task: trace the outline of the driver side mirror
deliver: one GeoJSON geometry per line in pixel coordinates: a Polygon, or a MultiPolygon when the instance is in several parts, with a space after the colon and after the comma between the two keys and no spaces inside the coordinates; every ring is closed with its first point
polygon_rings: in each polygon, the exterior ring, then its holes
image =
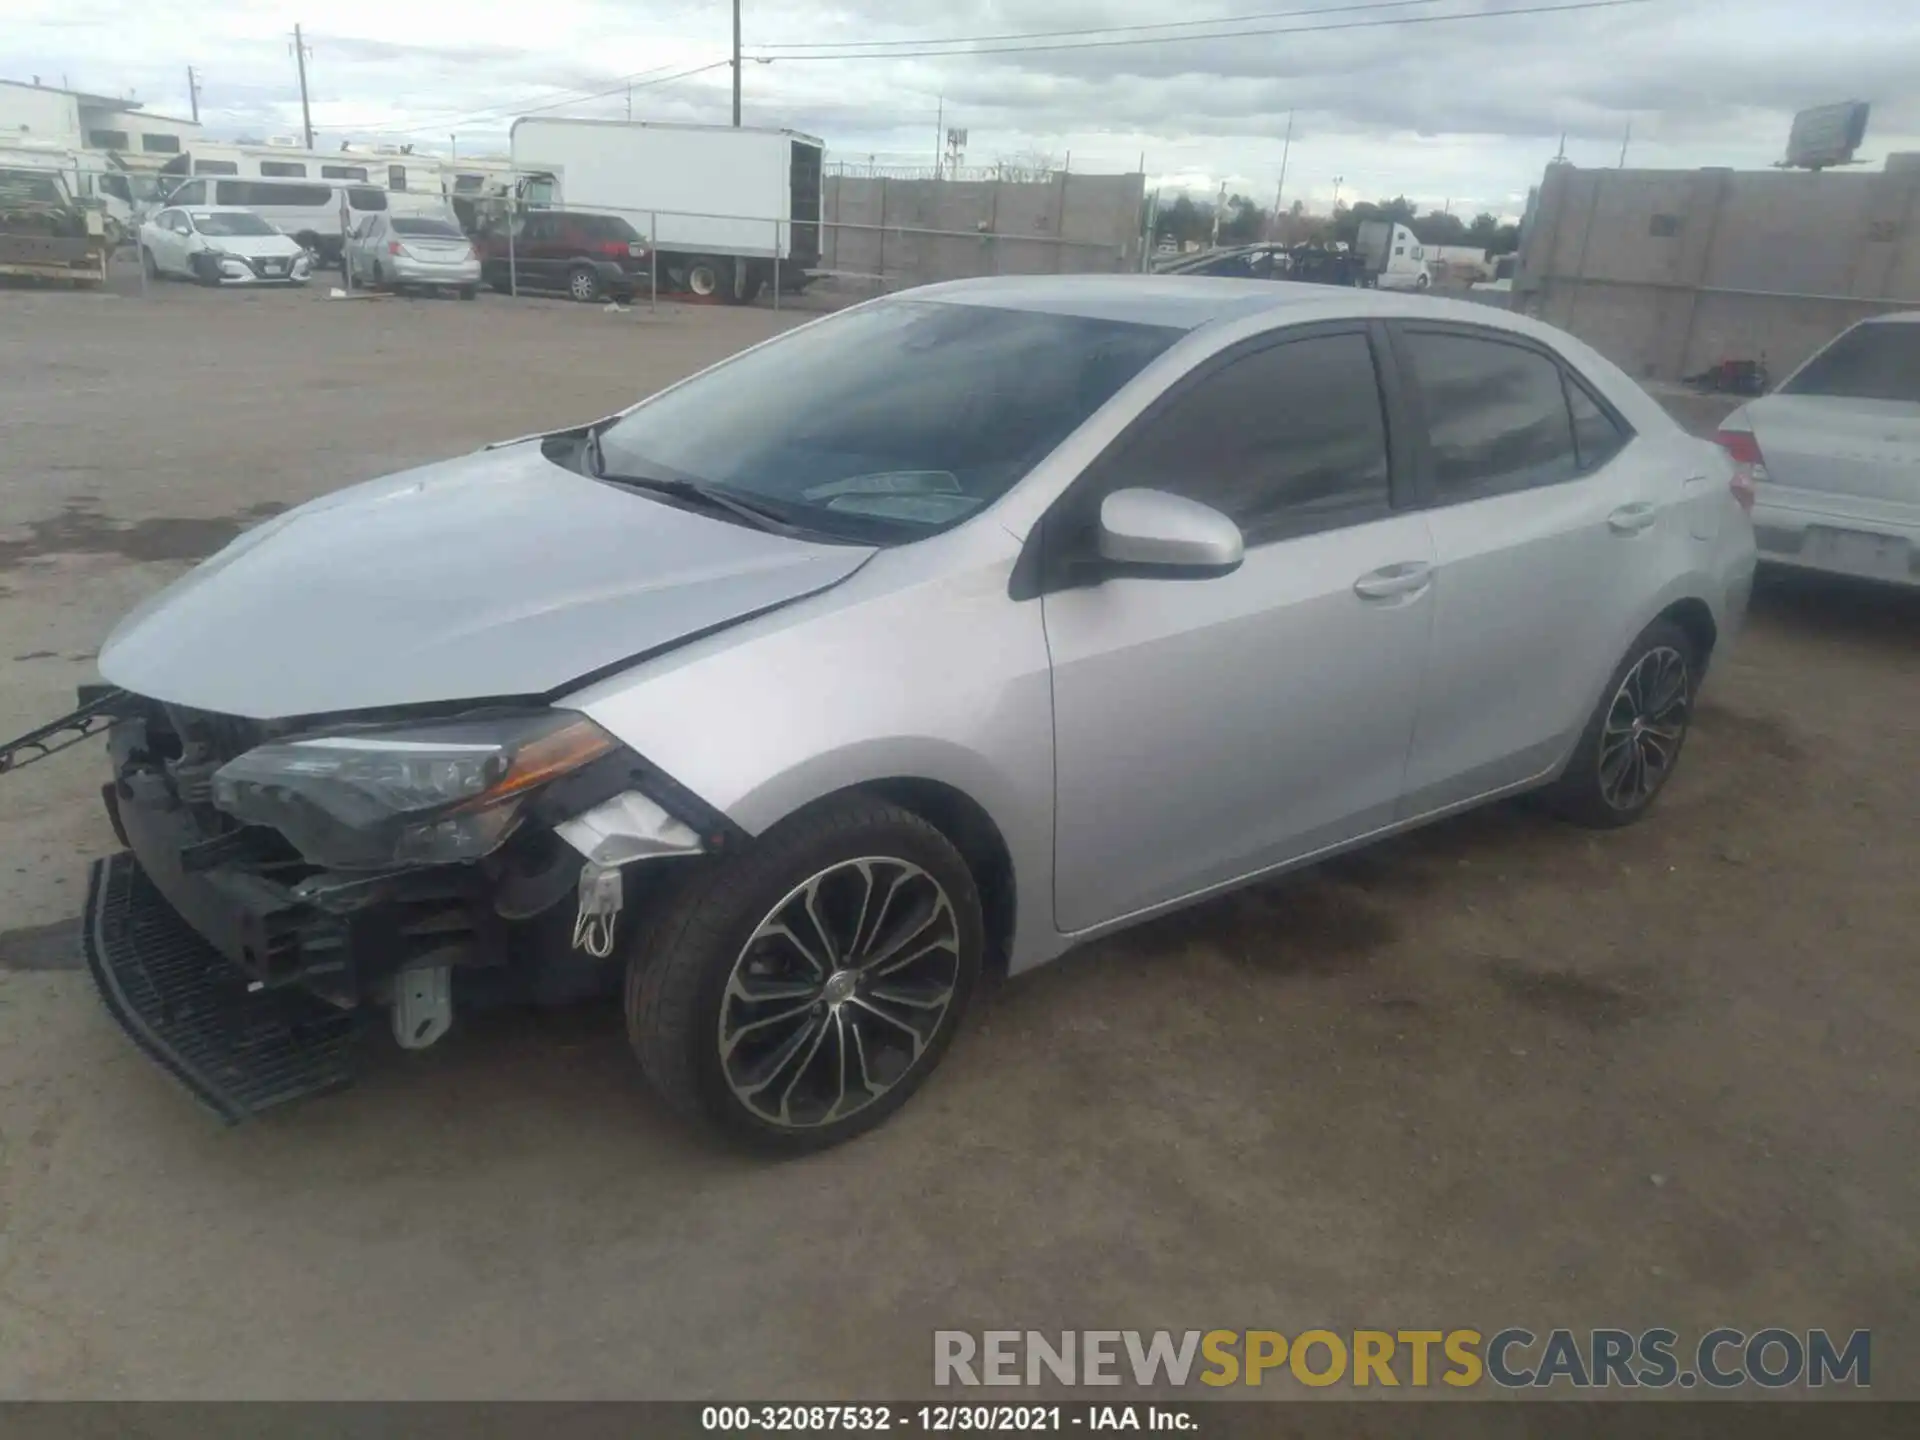
{"type": "Polygon", "coordinates": [[[1238,526],[1225,514],[1197,501],[1164,491],[1142,488],[1115,489],[1102,500],[1097,531],[1097,551],[1107,573],[1137,574],[1145,578],[1211,578],[1237,570],[1244,557],[1244,539],[1238,526]]]}

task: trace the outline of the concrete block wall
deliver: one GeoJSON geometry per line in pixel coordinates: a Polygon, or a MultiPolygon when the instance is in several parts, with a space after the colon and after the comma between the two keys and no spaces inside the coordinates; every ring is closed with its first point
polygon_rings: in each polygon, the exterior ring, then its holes
{"type": "Polygon", "coordinates": [[[1920,170],[1898,165],[1884,172],[1588,171],[1560,164],[1548,167],[1536,221],[1526,237],[1515,293],[1522,309],[1579,335],[1639,378],[1677,379],[1724,359],[1765,357],[1775,377],[1782,376],[1845,326],[1869,314],[1920,303],[1920,170]]]}
{"type": "Polygon", "coordinates": [[[992,274],[1063,273],[1137,268],[1143,176],[1056,175],[1046,182],[904,180],[843,175],[827,176],[823,198],[822,268],[851,274],[882,277],[890,288],[992,274]]]}

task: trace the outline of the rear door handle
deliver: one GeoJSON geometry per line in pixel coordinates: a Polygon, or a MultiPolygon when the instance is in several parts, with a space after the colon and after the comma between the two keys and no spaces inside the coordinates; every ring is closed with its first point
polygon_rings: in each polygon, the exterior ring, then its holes
{"type": "Polygon", "coordinates": [[[1354,582],[1354,591],[1365,599],[1388,599],[1415,594],[1424,589],[1432,582],[1433,565],[1423,561],[1410,561],[1393,564],[1363,575],[1354,582]]]}
{"type": "Polygon", "coordinates": [[[1634,502],[1619,507],[1610,513],[1608,523],[1615,532],[1622,534],[1634,534],[1646,530],[1658,520],[1658,507],[1650,502],[1634,502]]]}

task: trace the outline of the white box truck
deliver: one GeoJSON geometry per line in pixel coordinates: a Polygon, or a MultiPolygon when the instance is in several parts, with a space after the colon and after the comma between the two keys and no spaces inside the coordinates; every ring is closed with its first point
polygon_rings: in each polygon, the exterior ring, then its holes
{"type": "Polygon", "coordinates": [[[653,243],[661,287],[745,304],[778,275],[782,289],[798,289],[819,260],[824,143],[813,137],[779,129],[525,117],[510,127],[514,193],[525,206],[618,214],[653,243]]]}

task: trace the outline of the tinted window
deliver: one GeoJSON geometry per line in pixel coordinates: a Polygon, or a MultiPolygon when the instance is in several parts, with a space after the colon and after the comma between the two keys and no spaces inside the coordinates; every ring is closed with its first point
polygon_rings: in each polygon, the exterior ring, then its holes
{"type": "Polygon", "coordinates": [[[1181,335],[1178,330],[1031,311],[901,300],[856,310],[797,331],[650,401],[606,431],[602,448],[609,473],[681,473],[766,502],[808,528],[859,538],[910,540],[957,522],[999,498],[1145,365],[1181,335]]]}
{"type": "Polygon", "coordinates": [[[568,216],[567,227],[570,233],[588,240],[623,240],[630,241],[638,238],[637,232],[624,218],[612,216],[584,215],[568,216]]]}
{"type": "Polygon", "coordinates": [[[392,191],[403,192],[407,190],[407,179],[406,168],[402,165],[395,164],[388,167],[388,186],[392,191]]]}
{"type": "Polygon", "coordinates": [[[95,129],[87,132],[87,142],[91,147],[120,150],[129,148],[129,135],[127,131],[121,130],[95,129]]]}
{"type": "Polygon", "coordinates": [[[1578,472],[1569,412],[1559,366],[1544,355],[1519,345],[1452,334],[1412,331],[1405,338],[1426,419],[1436,495],[1443,503],[1514,491],[1569,479],[1578,472]]]}
{"type": "MultiPolygon", "coordinates": [[[[182,185],[168,197],[171,203],[179,205],[197,205],[207,203],[207,191],[209,187],[205,181],[195,180],[182,185]]],[[[218,203],[232,203],[222,196],[218,203]]]]}
{"type": "Polygon", "coordinates": [[[109,174],[98,177],[98,188],[104,193],[128,203],[132,203],[132,196],[125,177],[117,174],[109,174]]]}
{"type": "Polygon", "coordinates": [[[388,208],[387,193],[375,187],[352,187],[347,192],[349,205],[352,210],[371,212],[383,212],[388,208]]]}
{"type": "Polygon", "coordinates": [[[1920,401],[1920,323],[1868,323],[1847,332],[1815,357],[1782,387],[1780,393],[1908,402],[1920,401]]]}
{"type": "Polygon", "coordinates": [[[195,160],[193,164],[194,174],[199,175],[238,175],[237,162],[213,160],[195,160]]]}
{"type": "Polygon", "coordinates": [[[177,135],[148,133],[141,136],[142,151],[153,153],[178,153],[180,149],[180,140],[177,135]]]}
{"type": "Polygon", "coordinates": [[[1584,387],[1568,377],[1567,394],[1571,411],[1575,444],[1580,469],[1584,472],[1592,471],[1607,463],[1622,449],[1631,437],[1594,399],[1584,387]]]}
{"type": "Polygon", "coordinates": [[[363,182],[368,181],[368,173],[365,167],[333,164],[322,164],[320,172],[323,179],[347,180],[363,182]]]}
{"type": "Polygon", "coordinates": [[[305,164],[301,162],[261,161],[259,167],[261,176],[272,178],[304,178],[307,173],[305,164]]]}
{"type": "Polygon", "coordinates": [[[407,236],[464,239],[462,232],[452,225],[442,220],[397,218],[391,221],[391,227],[395,233],[407,236]]]}
{"type": "Polygon", "coordinates": [[[1236,520],[1250,544],[1385,513],[1389,507],[1388,450],[1376,372],[1366,337],[1354,333],[1297,339],[1249,354],[1203,377],[1146,420],[1124,446],[1102,480],[1110,488],[1133,486],[1171,490],[1215,507],[1236,520]]]}

